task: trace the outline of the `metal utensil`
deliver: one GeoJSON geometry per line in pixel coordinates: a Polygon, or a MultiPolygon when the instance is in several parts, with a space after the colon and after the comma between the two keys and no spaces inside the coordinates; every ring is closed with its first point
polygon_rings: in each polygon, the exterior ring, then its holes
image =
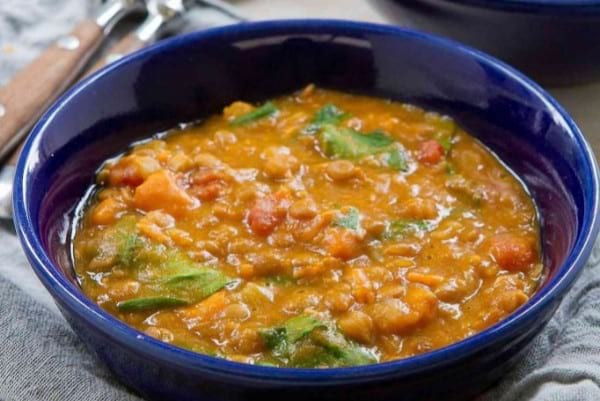
{"type": "MultiPolygon", "coordinates": [[[[148,15],[138,28],[123,38],[109,49],[108,53],[82,75],[86,76],[109,63],[115,61],[125,55],[141,48],[156,40],[167,28],[171,29],[192,6],[198,4],[217,9],[234,20],[245,21],[246,19],[235,11],[231,6],[219,0],[147,0],[148,15]]],[[[0,171],[0,220],[12,219],[12,186],[16,164],[21,148],[19,147],[10,156],[0,171]]]]}
{"type": "Polygon", "coordinates": [[[157,39],[162,29],[167,24],[181,17],[196,2],[193,0],[146,0],[146,5],[148,14],[145,20],[135,30],[124,37],[111,48],[107,55],[102,58],[92,67],[84,75],[88,75],[129,53],[142,48],[157,39]]]}
{"type": "Polygon", "coordinates": [[[77,77],[86,63],[106,37],[109,32],[116,22],[133,11],[141,10],[143,6],[143,0],[111,0],[102,6],[94,18],[84,20],[77,25],[71,33],[59,39],[36,59],[16,74],[6,86],[0,88],[0,160],[6,157],[9,153],[29,131],[33,124],[47,107],[77,77]]]}

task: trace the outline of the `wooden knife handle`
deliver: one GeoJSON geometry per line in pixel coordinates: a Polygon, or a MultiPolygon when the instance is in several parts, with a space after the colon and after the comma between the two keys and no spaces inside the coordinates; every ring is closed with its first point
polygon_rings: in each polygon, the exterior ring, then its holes
{"type": "Polygon", "coordinates": [[[99,61],[97,62],[85,72],[84,76],[90,75],[101,68],[126,55],[142,48],[147,44],[137,37],[136,33],[132,32],[121,39],[113,46],[111,46],[107,53],[101,57],[99,61]]]}
{"type": "Polygon", "coordinates": [[[103,29],[92,20],[86,20],[81,23],[68,35],[60,39],[24,69],[18,72],[6,86],[0,88],[0,159],[6,157],[8,153],[27,133],[31,127],[45,109],[76,77],[82,67],[100,43],[104,36],[103,29]]]}
{"type": "Polygon", "coordinates": [[[23,148],[23,146],[24,142],[21,142],[17,148],[13,150],[6,162],[6,165],[12,166],[16,166],[19,157],[23,148]]]}

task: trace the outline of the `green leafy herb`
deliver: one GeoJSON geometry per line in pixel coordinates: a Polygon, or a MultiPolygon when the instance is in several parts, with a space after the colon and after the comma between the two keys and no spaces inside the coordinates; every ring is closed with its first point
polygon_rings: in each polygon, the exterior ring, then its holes
{"type": "Polygon", "coordinates": [[[265,281],[266,283],[278,286],[285,287],[293,285],[296,282],[293,277],[292,277],[285,275],[271,275],[265,277],[265,281]]]}
{"type": "Polygon", "coordinates": [[[124,301],[117,305],[119,309],[129,311],[142,311],[198,302],[223,288],[229,282],[229,278],[220,271],[202,266],[191,259],[182,251],[175,249],[168,249],[163,245],[154,243],[136,232],[136,219],[126,217],[116,224],[114,233],[107,234],[109,239],[115,244],[117,260],[120,265],[133,269],[132,273],[142,285],[147,298],[141,298],[124,301]]]}
{"type": "Polygon", "coordinates": [[[426,231],[430,229],[430,223],[424,220],[414,220],[409,219],[405,220],[397,220],[390,222],[383,235],[384,239],[395,239],[405,237],[409,235],[417,233],[426,231]]]}
{"type": "Polygon", "coordinates": [[[366,156],[378,154],[382,155],[384,163],[389,167],[395,170],[404,172],[408,171],[408,156],[400,144],[395,142],[389,135],[382,131],[377,130],[370,133],[361,133],[351,129],[337,127],[326,123],[322,128],[319,134],[320,145],[323,152],[329,157],[356,160],[366,156]]]}
{"type": "Polygon", "coordinates": [[[334,125],[338,124],[346,118],[350,117],[350,114],[344,112],[334,105],[332,104],[326,104],[316,112],[311,122],[303,131],[306,134],[314,134],[318,132],[324,124],[329,124],[334,125]]]}
{"type": "Polygon", "coordinates": [[[111,228],[106,231],[105,236],[107,242],[114,242],[116,249],[117,263],[125,267],[131,267],[134,265],[136,252],[142,243],[142,241],[136,230],[136,218],[132,216],[125,216],[120,220],[111,228]]]}
{"type": "Polygon", "coordinates": [[[239,116],[230,121],[230,125],[235,126],[239,126],[244,125],[249,123],[269,116],[277,112],[276,106],[271,102],[265,102],[262,106],[258,107],[251,111],[245,114],[239,116]]]}
{"type": "Polygon", "coordinates": [[[359,210],[353,207],[350,207],[347,212],[348,213],[342,214],[338,214],[334,221],[334,225],[346,228],[352,230],[356,231],[360,230],[361,226],[360,221],[360,215],[359,210]]]}
{"type": "Polygon", "coordinates": [[[351,366],[362,365],[376,362],[377,361],[374,355],[370,352],[354,343],[348,341],[338,330],[321,330],[319,331],[315,331],[312,336],[313,341],[325,348],[327,352],[336,358],[341,366],[351,366]]]}
{"type": "Polygon", "coordinates": [[[123,312],[136,312],[149,310],[162,309],[186,305],[189,303],[185,300],[171,297],[161,296],[154,297],[145,297],[128,300],[117,303],[117,308],[123,312]]]}
{"type": "Polygon", "coordinates": [[[400,147],[396,147],[387,153],[386,162],[388,166],[396,170],[405,172],[408,171],[408,163],[406,153],[400,147]]]}
{"type": "Polygon", "coordinates": [[[370,352],[345,338],[331,323],[327,324],[313,317],[302,315],[290,319],[280,326],[259,331],[261,338],[266,347],[271,350],[272,355],[283,365],[301,367],[336,366],[351,366],[377,362],[377,358],[370,352]]]}
{"type": "Polygon", "coordinates": [[[303,315],[299,315],[301,316],[294,317],[286,321],[283,327],[286,331],[287,337],[289,342],[293,343],[298,341],[306,336],[310,333],[315,329],[321,327],[325,327],[325,325],[319,320],[311,316],[303,315]]]}
{"type": "Polygon", "coordinates": [[[259,334],[266,347],[272,350],[276,356],[286,356],[291,345],[308,335],[312,331],[318,327],[324,327],[323,323],[317,319],[306,315],[301,315],[288,320],[281,326],[260,330],[259,334]]]}
{"type": "Polygon", "coordinates": [[[452,148],[454,136],[456,132],[457,128],[456,124],[451,118],[447,117],[441,117],[436,120],[437,129],[434,135],[434,139],[444,148],[446,154],[448,155],[452,148]]]}
{"type": "Polygon", "coordinates": [[[199,267],[193,272],[171,276],[164,281],[164,286],[163,290],[173,295],[187,300],[191,302],[197,302],[209,296],[225,287],[229,281],[227,277],[219,271],[212,269],[199,267]]]}
{"type": "Polygon", "coordinates": [[[350,159],[356,159],[384,151],[386,147],[393,143],[393,140],[387,135],[381,131],[375,131],[370,133],[364,134],[354,130],[346,128],[340,128],[326,123],[323,127],[320,133],[320,141],[323,152],[327,155],[331,157],[350,159]]]}

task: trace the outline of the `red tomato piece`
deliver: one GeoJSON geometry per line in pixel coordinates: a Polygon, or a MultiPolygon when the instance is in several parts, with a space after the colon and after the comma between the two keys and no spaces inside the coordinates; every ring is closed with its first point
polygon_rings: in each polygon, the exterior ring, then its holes
{"type": "Polygon", "coordinates": [[[429,164],[435,164],[440,161],[444,154],[444,148],[435,140],[429,140],[421,143],[418,157],[418,160],[424,163],[429,164]]]}
{"type": "Polygon", "coordinates": [[[267,236],[271,234],[278,224],[282,222],[286,215],[285,210],[282,209],[282,199],[278,194],[274,194],[263,197],[257,200],[254,205],[250,210],[248,217],[248,223],[252,231],[259,236],[267,236]]]}
{"type": "Polygon", "coordinates": [[[499,266],[503,269],[511,271],[522,271],[527,269],[535,259],[535,250],[532,241],[524,237],[509,233],[495,235],[490,241],[490,251],[499,266]]]}

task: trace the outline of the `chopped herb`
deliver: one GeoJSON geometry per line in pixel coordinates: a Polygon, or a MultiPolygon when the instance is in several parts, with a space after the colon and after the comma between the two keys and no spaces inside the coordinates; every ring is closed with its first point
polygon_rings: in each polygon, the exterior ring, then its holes
{"type": "Polygon", "coordinates": [[[244,125],[249,123],[269,116],[277,112],[276,106],[271,102],[265,102],[262,106],[258,107],[253,110],[249,112],[239,116],[230,121],[230,125],[235,126],[239,126],[244,125]]]}
{"type": "Polygon", "coordinates": [[[347,212],[348,213],[343,214],[339,213],[334,222],[335,225],[356,231],[359,231],[361,227],[360,220],[360,215],[359,210],[353,207],[350,207],[347,212]]]}
{"type": "Polygon", "coordinates": [[[290,319],[280,326],[258,332],[266,347],[271,350],[272,355],[283,365],[301,367],[338,366],[349,366],[360,365],[377,362],[377,358],[369,351],[346,339],[331,323],[327,324],[313,317],[303,315],[290,319]]]}
{"type": "Polygon", "coordinates": [[[225,287],[229,281],[229,278],[219,271],[212,269],[199,267],[193,272],[168,277],[164,282],[164,289],[171,294],[181,298],[186,299],[191,302],[197,302],[209,296],[225,287]]]}
{"type": "Polygon", "coordinates": [[[314,134],[318,132],[324,124],[330,124],[335,125],[339,123],[345,119],[350,117],[350,114],[344,112],[334,105],[332,104],[326,104],[316,112],[311,122],[303,131],[306,134],[314,134]]]}
{"type": "Polygon", "coordinates": [[[117,256],[117,260],[119,264],[125,267],[130,267],[134,265],[135,260],[135,256],[139,248],[142,244],[142,240],[137,233],[136,228],[136,219],[132,216],[126,216],[119,221],[112,229],[107,230],[106,234],[109,238],[112,236],[116,242],[117,256]]]}
{"type": "Polygon", "coordinates": [[[171,297],[158,296],[156,297],[145,297],[128,300],[117,303],[117,308],[123,312],[136,312],[149,310],[162,309],[186,305],[189,303],[185,300],[171,297]]]}
{"type": "Polygon", "coordinates": [[[279,365],[275,363],[267,361],[257,361],[256,360],[255,365],[259,366],[270,367],[278,367],[279,365]]]}
{"type": "Polygon", "coordinates": [[[292,277],[284,275],[273,275],[265,277],[265,281],[269,284],[280,286],[284,287],[294,285],[295,281],[292,277]]]}
{"type": "Polygon", "coordinates": [[[430,223],[424,220],[412,220],[397,220],[390,222],[388,226],[383,235],[384,239],[394,239],[401,238],[413,234],[426,231],[430,229],[430,223]]]}
{"type": "Polygon", "coordinates": [[[306,336],[315,329],[319,327],[324,327],[323,323],[317,319],[306,315],[301,315],[285,321],[282,326],[260,330],[259,334],[264,343],[267,348],[271,349],[274,355],[280,357],[285,357],[289,354],[290,348],[293,344],[306,336]]]}
{"type": "Polygon", "coordinates": [[[354,343],[348,341],[338,330],[320,330],[313,333],[312,337],[315,342],[323,347],[332,355],[339,360],[339,365],[344,366],[352,366],[368,364],[377,362],[376,357],[370,352],[354,343]]]}
{"type": "Polygon", "coordinates": [[[437,130],[434,136],[434,138],[444,149],[447,156],[452,149],[453,141],[457,128],[455,122],[451,118],[447,117],[440,117],[437,121],[437,130]]]}
{"type": "Polygon", "coordinates": [[[368,133],[363,133],[350,129],[337,127],[327,124],[322,127],[319,135],[321,149],[328,157],[347,159],[359,159],[366,156],[378,154],[382,155],[384,163],[389,167],[395,170],[404,172],[408,171],[408,156],[400,144],[395,142],[389,135],[382,131],[378,130],[368,133]]]}
{"type": "Polygon", "coordinates": [[[404,172],[408,171],[408,165],[407,156],[403,149],[396,147],[390,151],[387,155],[386,162],[388,166],[396,170],[404,172]]]}
{"type": "Polygon", "coordinates": [[[384,151],[386,147],[393,143],[393,140],[387,135],[381,131],[375,131],[370,133],[364,134],[354,130],[346,128],[341,128],[328,124],[323,126],[320,135],[321,148],[325,154],[331,157],[350,159],[356,159],[384,151]]]}
{"type": "Polygon", "coordinates": [[[129,311],[152,309],[158,309],[171,306],[179,301],[189,304],[198,302],[225,287],[231,280],[220,271],[202,266],[191,259],[182,251],[175,249],[168,249],[161,244],[157,244],[138,234],[135,230],[136,218],[125,218],[115,225],[116,232],[110,234],[116,241],[118,263],[133,269],[136,279],[141,283],[148,298],[133,299],[129,301],[124,301],[118,305],[119,309],[129,311]]]}

